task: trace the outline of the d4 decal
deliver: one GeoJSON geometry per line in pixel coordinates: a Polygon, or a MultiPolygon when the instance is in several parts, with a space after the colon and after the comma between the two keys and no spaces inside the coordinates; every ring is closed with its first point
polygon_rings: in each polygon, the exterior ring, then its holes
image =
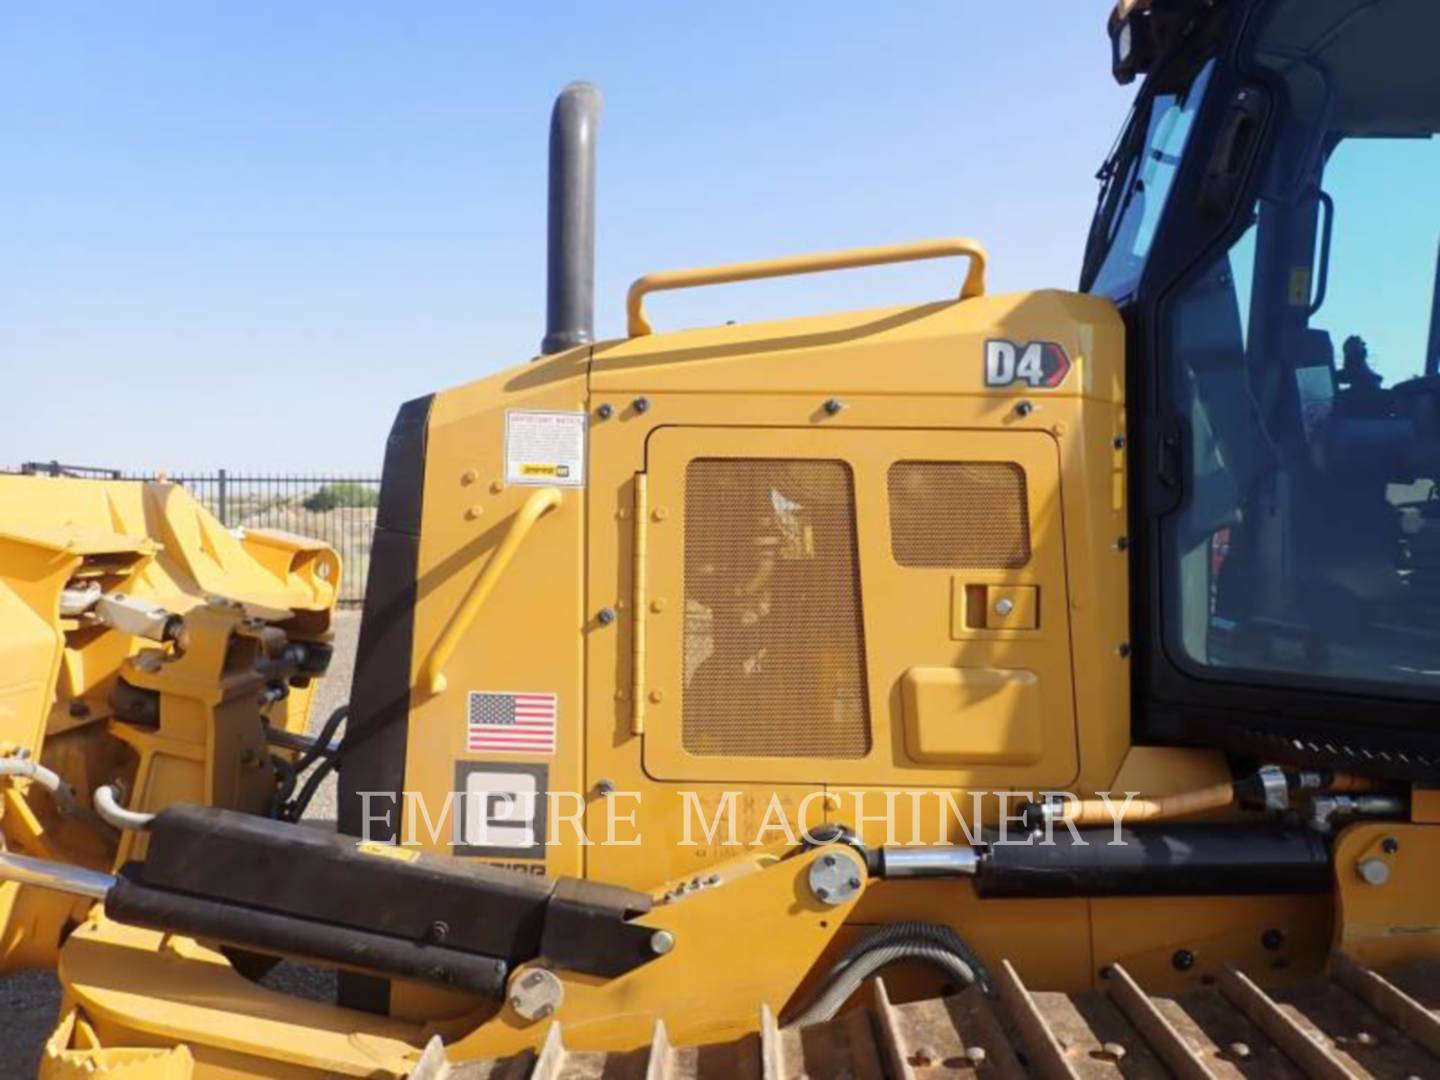
{"type": "Polygon", "coordinates": [[[1017,343],[1002,339],[990,339],[985,344],[985,386],[990,387],[1006,387],[1021,383],[1035,389],[1052,389],[1061,385],[1071,369],[1071,361],[1061,345],[1051,342],[1017,343]]]}

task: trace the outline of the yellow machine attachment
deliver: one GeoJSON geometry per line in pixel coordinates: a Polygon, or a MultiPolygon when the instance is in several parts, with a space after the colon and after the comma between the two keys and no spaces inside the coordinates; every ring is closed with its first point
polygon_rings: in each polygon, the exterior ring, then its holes
{"type": "MultiPolygon", "coordinates": [[[[0,475],[0,859],[31,856],[104,872],[143,855],[144,837],[125,828],[174,802],[194,802],[262,814],[271,809],[303,737],[311,695],[330,658],[329,626],[341,569],[336,552],[315,541],[269,529],[230,533],[180,486],[174,484],[0,475]]],[[[86,903],[11,880],[0,885],[0,970],[55,965],[62,937],[85,919],[86,903]]]]}

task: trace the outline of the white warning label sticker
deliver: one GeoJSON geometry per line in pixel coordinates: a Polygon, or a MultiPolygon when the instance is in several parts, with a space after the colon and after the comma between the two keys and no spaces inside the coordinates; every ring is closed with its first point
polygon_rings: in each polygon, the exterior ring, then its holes
{"type": "Polygon", "coordinates": [[[585,461],[587,413],[579,412],[509,410],[506,415],[506,482],[518,485],[538,485],[583,486],[585,482],[585,461]]]}

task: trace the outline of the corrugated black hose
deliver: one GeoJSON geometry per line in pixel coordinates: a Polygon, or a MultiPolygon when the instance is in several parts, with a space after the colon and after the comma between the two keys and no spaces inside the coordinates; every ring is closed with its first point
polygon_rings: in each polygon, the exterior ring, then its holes
{"type": "Polygon", "coordinates": [[[937,924],[906,922],[882,926],[855,943],[827,973],[816,997],[789,1024],[801,1027],[830,1020],[850,997],[870,977],[891,964],[903,961],[921,962],[936,968],[964,986],[978,985],[988,995],[991,991],[991,979],[979,957],[952,929],[937,924]]]}

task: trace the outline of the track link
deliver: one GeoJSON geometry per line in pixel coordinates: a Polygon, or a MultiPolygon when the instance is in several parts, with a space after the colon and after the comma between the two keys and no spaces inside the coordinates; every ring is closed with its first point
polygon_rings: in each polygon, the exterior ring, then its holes
{"type": "Polygon", "coordinates": [[[542,1050],[496,1061],[453,1066],[452,1080],[783,1080],[977,1077],[1082,1080],[1179,1077],[1188,1080],[1243,1078],[1420,1078],[1440,1075],[1440,964],[1418,964],[1381,975],[1341,954],[1333,958],[1330,975],[1267,992],[1239,970],[1227,969],[1212,985],[1172,998],[1150,996],[1119,964],[1108,969],[1105,990],[1080,994],[1031,991],[1007,961],[996,971],[997,995],[988,999],[975,989],[953,996],[893,1005],[881,980],[870,983],[867,1003],[821,1025],[781,1028],[763,1007],[759,1033],[726,1043],[676,1048],[658,1023],[650,1046],[622,1053],[568,1051],[560,1024],[552,1025],[542,1050]]]}

